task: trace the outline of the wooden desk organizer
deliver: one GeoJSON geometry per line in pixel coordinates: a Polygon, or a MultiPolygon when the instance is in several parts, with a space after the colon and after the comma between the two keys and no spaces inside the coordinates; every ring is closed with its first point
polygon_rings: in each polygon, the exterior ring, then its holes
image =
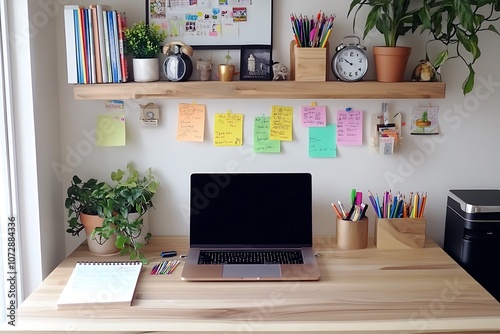
{"type": "Polygon", "coordinates": [[[425,246],[425,240],[426,218],[378,218],[375,227],[375,243],[378,249],[392,250],[422,248],[425,246]]]}
{"type": "Polygon", "coordinates": [[[305,82],[306,81],[319,82],[327,80],[327,74],[328,68],[327,63],[329,47],[328,41],[324,48],[318,47],[297,47],[295,41],[292,41],[290,45],[290,80],[301,81],[305,82]]]}
{"type": "Polygon", "coordinates": [[[368,238],[368,218],[366,217],[358,221],[343,220],[337,218],[336,229],[336,233],[337,247],[348,250],[359,249],[367,248],[368,238]]]}

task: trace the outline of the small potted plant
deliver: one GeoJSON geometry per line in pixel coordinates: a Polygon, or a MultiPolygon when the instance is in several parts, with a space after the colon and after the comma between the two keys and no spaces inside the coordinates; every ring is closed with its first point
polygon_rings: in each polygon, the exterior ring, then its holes
{"type": "Polygon", "coordinates": [[[364,7],[371,7],[366,19],[363,35],[364,39],[370,31],[374,29],[378,31],[384,36],[385,46],[374,46],[373,50],[376,70],[377,80],[385,82],[395,82],[402,81],[411,50],[411,47],[401,46],[397,45],[398,39],[410,31],[414,32],[422,23],[418,13],[418,9],[410,9],[410,0],[353,0],[349,6],[348,17],[356,7],[354,14],[353,27],[355,27],[357,14],[364,7]]]}
{"type": "Polygon", "coordinates": [[[226,62],[223,64],[219,64],[218,69],[218,76],[220,81],[231,81],[233,80],[233,76],[236,74],[235,69],[235,65],[231,62],[232,58],[230,54],[230,51],[227,51],[227,53],[224,58],[225,58],[226,62]]]}
{"type": "Polygon", "coordinates": [[[130,254],[130,259],[134,260],[138,259],[145,263],[148,262],[140,250],[148,241],[151,236],[149,232],[148,213],[149,208],[154,207],[152,200],[160,184],[154,177],[150,167],[143,176],[129,162],[126,171],[119,169],[111,173],[112,187],[107,205],[104,209],[104,213],[105,219],[103,225],[103,229],[112,228],[116,236],[116,246],[121,250],[121,254],[130,254]]]}
{"type": "Polygon", "coordinates": [[[81,231],[85,229],[86,237],[90,253],[101,255],[107,255],[116,253],[119,251],[115,244],[116,237],[112,228],[108,227],[103,227],[105,209],[108,203],[108,197],[112,188],[107,182],[100,182],[96,179],[92,178],[84,182],[76,175],[72,179],[71,184],[67,190],[67,197],[65,201],[65,207],[68,212],[68,227],[66,232],[77,236],[81,231]]]}
{"type": "Polygon", "coordinates": [[[165,31],[161,30],[159,25],[153,23],[147,24],[143,21],[136,23],[130,28],[125,29],[124,34],[125,37],[124,41],[125,53],[133,56],[133,69],[134,81],[143,82],[155,81],[159,80],[159,60],[157,56],[162,50],[161,44],[166,37],[165,31]]]}

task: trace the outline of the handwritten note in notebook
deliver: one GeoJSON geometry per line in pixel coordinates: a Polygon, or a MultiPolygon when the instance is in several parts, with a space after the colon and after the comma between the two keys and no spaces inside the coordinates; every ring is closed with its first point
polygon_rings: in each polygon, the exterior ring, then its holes
{"type": "Polygon", "coordinates": [[[77,308],[94,307],[97,305],[110,308],[130,306],[132,302],[139,275],[142,268],[142,262],[126,261],[124,262],[81,262],[77,263],[57,302],[57,308],[77,308]]]}

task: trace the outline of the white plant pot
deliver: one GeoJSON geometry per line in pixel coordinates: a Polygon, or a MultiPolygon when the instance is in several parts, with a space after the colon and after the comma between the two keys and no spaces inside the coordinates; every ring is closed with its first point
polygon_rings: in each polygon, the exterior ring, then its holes
{"type": "Polygon", "coordinates": [[[133,69],[134,81],[139,82],[144,82],[159,81],[159,58],[147,58],[141,59],[133,58],[133,69]]]}
{"type": "MultiPolygon", "coordinates": [[[[149,232],[149,224],[148,211],[147,211],[143,214],[142,218],[143,222],[141,230],[138,234],[133,236],[132,238],[134,242],[138,242],[143,244],[147,244],[147,242],[146,237],[149,232]]],[[[129,221],[133,221],[138,219],[139,215],[138,213],[131,213],[127,216],[129,221]]]]}

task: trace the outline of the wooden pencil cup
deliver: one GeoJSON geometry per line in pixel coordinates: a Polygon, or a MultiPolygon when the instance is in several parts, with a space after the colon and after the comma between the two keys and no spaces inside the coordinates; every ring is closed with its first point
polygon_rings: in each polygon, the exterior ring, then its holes
{"type": "Polygon", "coordinates": [[[367,248],[368,238],[368,219],[369,218],[365,217],[358,221],[344,220],[337,218],[336,228],[336,232],[337,246],[342,249],[349,250],[360,249],[367,248]]]}
{"type": "Polygon", "coordinates": [[[297,47],[296,42],[292,40],[290,50],[290,79],[297,81],[310,81],[317,82],[326,81],[327,75],[328,43],[325,48],[317,47],[297,47]]]}
{"type": "Polygon", "coordinates": [[[426,224],[426,218],[378,218],[375,227],[375,243],[377,248],[387,250],[412,249],[415,248],[423,248],[425,244],[426,224]]]}

